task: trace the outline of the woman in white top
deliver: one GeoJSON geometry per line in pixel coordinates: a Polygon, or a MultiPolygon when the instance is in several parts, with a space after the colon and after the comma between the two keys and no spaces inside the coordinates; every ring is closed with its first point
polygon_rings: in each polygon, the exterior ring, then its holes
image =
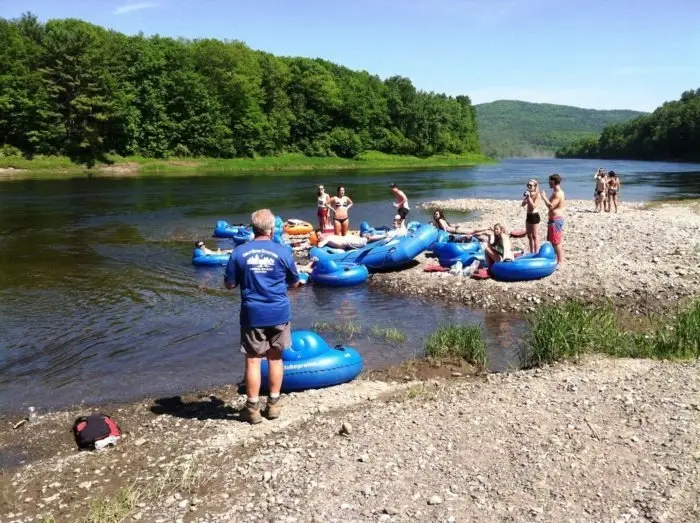
{"type": "Polygon", "coordinates": [[[333,227],[329,220],[330,215],[329,206],[330,196],[326,193],[323,185],[319,185],[317,189],[317,215],[318,217],[319,229],[325,232],[333,227]]]}

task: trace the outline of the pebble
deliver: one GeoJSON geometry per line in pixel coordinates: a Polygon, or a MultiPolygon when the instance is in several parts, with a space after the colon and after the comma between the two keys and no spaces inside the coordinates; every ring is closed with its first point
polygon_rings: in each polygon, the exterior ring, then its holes
{"type": "Polygon", "coordinates": [[[347,422],[343,422],[339,432],[342,435],[348,436],[352,434],[353,430],[352,426],[351,424],[347,422]]]}
{"type": "Polygon", "coordinates": [[[433,495],[427,500],[428,505],[439,505],[443,502],[442,498],[437,495],[433,495]]]}

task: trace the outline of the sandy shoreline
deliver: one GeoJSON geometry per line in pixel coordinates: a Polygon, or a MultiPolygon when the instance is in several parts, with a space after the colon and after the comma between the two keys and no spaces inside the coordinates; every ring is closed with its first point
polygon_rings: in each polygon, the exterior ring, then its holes
{"type": "MultiPolygon", "coordinates": [[[[700,488],[700,364],[590,358],[579,365],[563,364],[543,369],[477,377],[407,383],[362,381],[328,389],[284,396],[284,418],[253,427],[236,421],[235,409],[243,400],[231,389],[217,391],[218,396],[185,397],[182,404],[142,401],[112,412],[128,436],[114,449],[97,453],[77,453],[66,429],[78,411],[47,414],[37,423],[49,448],[43,459],[0,476],[0,521],[29,522],[51,514],[45,521],[76,521],[93,511],[96,502],[106,503],[129,521],[398,521],[692,521],[700,516],[697,494],[700,488]],[[123,501],[109,505],[120,493],[123,501]],[[340,434],[344,423],[350,434],[340,434]]],[[[14,437],[29,438],[27,430],[17,429],[14,437]]]]}
{"type": "MultiPolygon", "coordinates": [[[[592,201],[573,200],[568,202],[565,236],[566,263],[551,277],[534,282],[500,283],[492,280],[478,281],[443,273],[429,273],[422,271],[425,265],[435,261],[422,254],[416,267],[398,272],[374,275],[370,281],[373,286],[396,293],[429,297],[452,303],[458,303],[504,311],[529,311],[538,303],[568,298],[589,302],[609,300],[616,306],[632,313],[667,310],[686,298],[697,295],[700,289],[700,214],[693,204],[669,204],[649,206],[642,204],[622,204],[619,213],[594,213],[592,201]]],[[[487,228],[500,221],[510,230],[524,229],[524,212],[519,201],[459,199],[427,202],[422,206],[427,208],[442,207],[449,219],[451,211],[475,211],[479,219],[461,223],[468,229],[487,228]]],[[[546,219],[539,227],[540,239],[546,239],[546,219]]],[[[527,248],[527,239],[514,240],[515,245],[527,248]]]]}

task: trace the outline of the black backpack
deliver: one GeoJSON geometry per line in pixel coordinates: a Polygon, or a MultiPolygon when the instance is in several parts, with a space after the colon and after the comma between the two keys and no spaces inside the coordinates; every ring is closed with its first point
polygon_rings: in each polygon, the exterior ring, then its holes
{"type": "Polygon", "coordinates": [[[110,436],[120,436],[121,432],[117,424],[108,415],[100,413],[96,413],[88,416],[83,416],[76,419],[73,425],[72,431],[74,435],[76,443],[81,450],[91,450],[95,448],[95,443],[110,436]]]}

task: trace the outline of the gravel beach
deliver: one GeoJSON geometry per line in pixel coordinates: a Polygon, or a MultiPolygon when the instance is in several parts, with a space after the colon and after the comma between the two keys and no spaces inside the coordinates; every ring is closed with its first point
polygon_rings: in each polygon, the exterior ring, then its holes
{"type": "MultiPolygon", "coordinates": [[[[418,259],[418,265],[403,271],[372,275],[371,285],[391,292],[436,298],[451,303],[459,303],[503,311],[529,311],[538,303],[570,298],[586,302],[609,300],[617,307],[631,313],[657,312],[671,308],[687,297],[697,295],[700,288],[700,213],[697,203],[653,204],[622,204],[618,213],[595,213],[592,201],[568,200],[564,244],[566,260],[553,275],[543,280],[513,283],[500,283],[493,280],[475,280],[446,273],[424,273],[425,264],[437,262],[423,254],[418,259]]],[[[450,211],[473,212],[477,218],[466,223],[454,218],[450,222],[462,225],[466,230],[487,228],[499,223],[505,225],[508,231],[525,229],[525,212],[518,201],[496,200],[458,199],[423,203],[424,208],[442,208],[450,220],[450,211]]],[[[539,239],[546,240],[546,211],[539,209],[544,221],[539,226],[539,239]]],[[[527,238],[513,240],[515,244],[527,249],[527,238]]]]}
{"type": "Polygon", "coordinates": [[[237,421],[233,409],[243,400],[230,389],[217,394],[231,394],[227,403],[204,396],[154,410],[152,402],[143,402],[112,412],[129,434],[115,449],[83,454],[72,449],[66,429],[75,412],[45,415],[37,426],[52,431],[45,443],[58,453],[0,476],[0,521],[78,521],[101,508],[120,517],[85,521],[209,522],[479,521],[654,522],[697,521],[700,517],[700,362],[678,363],[590,358],[576,365],[562,364],[542,369],[479,377],[400,383],[361,381],[329,389],[285,396],[284,418],[252,427],[237,421]]]}

